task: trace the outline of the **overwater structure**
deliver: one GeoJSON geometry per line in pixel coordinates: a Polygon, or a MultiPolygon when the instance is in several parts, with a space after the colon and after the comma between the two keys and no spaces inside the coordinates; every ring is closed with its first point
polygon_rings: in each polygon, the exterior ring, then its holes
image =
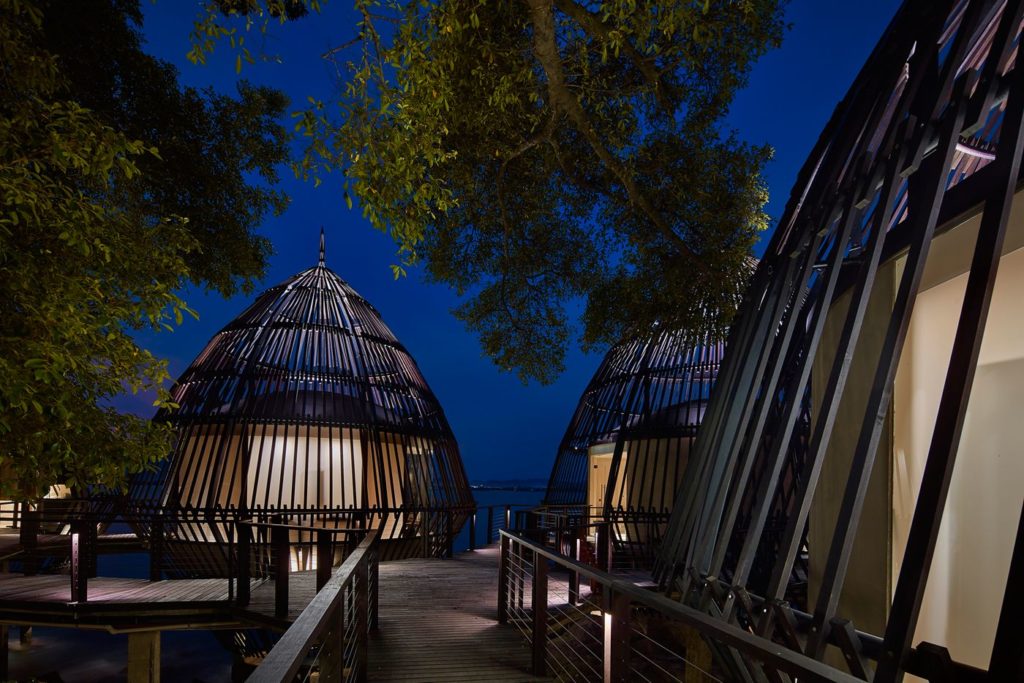
{"type": "MultiPolygon", "coordinates": [[[[322,233],[319,263],[259,295],[249,307],[214,336],[172,389],[172,400],[180,407],[159,413],[155,419],[173,424],[178,434],[173,454],[156,476],[140,477],[133,486],[132,505],[172,512],[191,512],[196,522],[176,521],[170,546],[185,572],[217,570],[216,546],[228,542],[232,518],[250,518],[289,526],[293,541],[312,541],[316,529],[378,529],[384,557],[439,556],[446,553],[474,504],[455,440],[443,411],[416,364],[374,308],[326,265],[322,233]]],[[[309,568],[313,548],[291,559],[297,568],[309,568]]]]}

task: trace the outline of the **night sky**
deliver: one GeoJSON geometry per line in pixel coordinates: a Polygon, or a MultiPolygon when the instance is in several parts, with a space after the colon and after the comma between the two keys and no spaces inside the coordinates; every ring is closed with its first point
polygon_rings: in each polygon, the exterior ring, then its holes
{"type": "MultiPolygon", "coordinates": [[[[263,289],[315,264],[320,226],[327,232],[327,263],[378,309],[385,320],[413,356],[442,404],[458,440],[471,481],[547,477],[557,447],[581,393],[601,358],[572,348],[564,374],[552,386],[523,385],[515,376],[500,372],[481,352],[478,341],[449,312],[459,301],[446,287],[428,285],[414,268],[406,279],[394,280],[388,265],[397,262],[390,238],[372,229],[357,210],[346,209],[340,193],[341,175],[326,178],[320,188],[298,181],[287,168],[281,170],[281,185],[291,198],[291,206],[282,216],[266,220],[260,229],[275,245],[263,289]]],[[[836,104],[844,94],[898,6],[898,0],[861,0],[855,3],[814,0],[792,0],[787,13],[791,27],[781,48],[762,58],[734,104],[728,123],[749,143],[770,143],[777,152],[766,173],[772,199],[767,210],[775,223],[783,209],[797,173],[836,104]]],[[[241,77],[285,91],[297,109],[310,96],[330,102],[335,81],[330,66],[320,58],[325,51],[354,37],[354,17],[348,0],[330,0],[324,12],[273,30],[265,39],[256,34],[246,41],[282,58],[281,63],[262,62],[244,67],[241,77]]],[[[182,83],[233,92],[237,81],[233,53],[225,42],[203,67],[186,61],[190,25],[201,3],[176,0],[143,1],[147,51],[178,66],[182,83]]],[[[184,297],[200,315],[199,321],[189,320],[174,332],[145,336],[141,341],[156,354],[169,359],[172,377],[180,374],[213,334],[249,305],[253,297],[238,296],[230,300],[186,290],[184,297]]],[[[150,416],[152,397],[138,396],[119,401],[119,406],[150,416]]]]}

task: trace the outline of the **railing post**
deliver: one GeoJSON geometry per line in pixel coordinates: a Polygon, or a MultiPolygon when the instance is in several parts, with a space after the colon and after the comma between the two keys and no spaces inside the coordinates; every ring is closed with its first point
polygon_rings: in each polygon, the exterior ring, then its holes
{"type": "Polygon", "coordinates": [[[511,529],[511,507],[508,503],[505,505],[504,526],[505,530],[511,529]]]}
{"type": "Polygon", "coordinates": [[[468,550],[472,551],[476,551],[476,530],[477,510],[474,508],[469,520],[469,545],[468,550]]]}
{"type": "Polygon", "coordinates": [[[319,592],[330,578],[333,564],[332,543],[331,533],[327,530],[318,530],[316,538],[316,559],[317,563],[316,578],[316,590],[319,592]]]}
{"type": "Polygon", "coordinates": [[[612,564],[611,557],[610,525],[606,522],[597,526],[596,532],[597,538],[597,567],[603,571],[610,572],[612,564]]]}
{"type": "Polygon", "coordinates": [[[239,607],[244,607],[249,604],[251,587],[250,574],[250,554],[251,526],[243,521],[236,522],[237,554],[236,564],[237,570],[236,602],[239,607]]]}
{"type": "MultiPolygon", "coordinates": [[[[576,605],[579,600],[579,573],[571,568],[569,572],[568,597],[568,601],[570,605],[576,605]]],[[[570,557],[574,560],[579,561],[581,544],[579,538],[570,538],[570,557]]]]}
{"type": "Polygon", "coordinates": [[[504,624],[508,622],[508,592],[510,541],[509,537],[505,535],[499,534],[500,538],[499,555],[498,614],[498,622],[504,624]]]}
{"type": "Polygon", "coordinates": [[[489,505],[487,509],[488,513],[487,519],[486,540],[486,544],[489,545],[492,541],[492,531],[494,527],[494,507],[489,505]]]}
{"type": "Polygon", "coordinates": [[[367,655],[369,626],[368,621],[368,598],[369,586],[368,563],[364,556],[363,560],[358,566],[355,573],[355,590],[354,594],[355,604],[355,659],[356,679],[357,683],[367,683],[367,655]]]}
{"type": "Polygon", "coordinates": [[[275,567],[275,617],[282,618],[287,617],[289,596],[288,595],[290,566],[289,545],[289,530],[282,526],[271,526],[271,541],[273,560],[275,567]]]}
{"type": "Polygon", "coordinates": [[[150,536],[150,560],[149,567],[150,581],[160,581],[162,577],[162,569],[164,545],[164,520],[161,512],[158,512],[154,517],[152,522],[150,536]]]}
{"type": "Polygon", "coordinates": [[[532,674],[542,677],[546,675],[547,614],[548,591],[547,568],[547,560],[534,550],[534,566],[532,592],[532,607],[533,617],[532,640],[532,674]]]}
{"type": "Polygon", "coordinates": [[[509,556],[509,599],[508,603],[510,611],[514,609],[522,609],[522,601],[521,597],[522,583],[524,579],[523,570],[523,548],[518,539],[516,543],[510,543],[509,556]]]}
{"type": "Polygon", "coordinates": [[[88,601],[88,564],[85,554],[86,541],[81,522],[77,520],[72,522],[71,545],[71,602],[84,603],[88,601]]]}
{"type": "Polygon", "coordinates": [[[368,563],[369,576],[370,580],[369,602],[368,606],[369,612],[369,630],[374,632],[378,630],[379,624],[379,555],[375,546],[373,551],[369,558],[368,563]]]}
{"type": "Polygon", "coordinates": [[[39,519],[39,510],[31,508],[26,502],[23,508],[19,533],[19,541],[24,551],[24,557],[22,562],[23,572],[27,577],[36,574],[36,558],[35,553],[38,543],[39,519]]]}
{"type": "Polygon", "coordinates": [[[607,608],[604,615],[604,656],[603,677],[604,683],[628,683],[630,676],[630,599],[627,595],[614,594],[608,586],[606,601],[607,608]]]}

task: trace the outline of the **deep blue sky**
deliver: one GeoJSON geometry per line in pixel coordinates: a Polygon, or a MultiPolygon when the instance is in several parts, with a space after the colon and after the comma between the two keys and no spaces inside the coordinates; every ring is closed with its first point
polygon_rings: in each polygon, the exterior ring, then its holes
{"type": "MultiPolygon", "coordinates": [[[[341,177],[329,178],[319,189],[296,180],[283,168],[281,184],[293,201],[282,217],[268,219],[260,228],[276,249],[263,287],[270,286],[315,263],[320,225],[327,230],[327,263],[372,303],[417,361],[444,408],[459,442],[470,479],[546,478],[557,447],[579,397],[601,357],[574,349],[568,355],[566,372],[551,386],[524,385],[512,375],[501,373],[481,352],[477,340],[448,312],[458,303],[454,293],[443,287],[427,285],[415,269],[409,277],[395,282],[388,267],[395,262],[393,245],[385,235],[374,231],[358,212],[346,209],[338,189],[341,177]]],[[[729,122],[747,142],[772,144],[777,152],[766,173],[772,199],[767,210],[775,222],[783,209],[795,177],[828,118],[898,7],[898,0],[861,0],[855,3],[814,0],[792,0],[786,15],[792,25],[781,48],[762,58],[731,110],[729,122]]],[[[243,78],[284,90],[298,107],[309,95],[330,102],[333,83],[328,65],[319,57],[324,51],[353,37],[353,21],[350,0],[329,0],[323,13],[275,30],[262,41],[265,52],[281,55],[282,63],[258,63],[244,68],[243,78]]],[[[192,19],[202,3],[160,0],[154,4],[143,0],[147,51],[178,66],[182,83],[232,92],[237,78],[229,46],[222,44],[206,66],[194,66],[185,59],[192,19]]],[[[144,343],[157,354],[169,358],[171,374],[178,377],[214,333],[244,309],[252,297],[239,296],[229,300],[188,290],[184,298],[201,314],[198,321],[189,320],[174,332],[145,337],[144,343]]],[[[150,414],[149,399],[139,398],[127,404],[142,414],[150,414]]]]}

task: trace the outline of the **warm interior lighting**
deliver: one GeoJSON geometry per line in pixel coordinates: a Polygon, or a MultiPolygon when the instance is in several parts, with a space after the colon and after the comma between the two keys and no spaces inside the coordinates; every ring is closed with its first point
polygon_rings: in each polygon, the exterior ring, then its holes
{"type": "Polygon", "coordinates": [[[294,547],[290,555],[290,566],[292,572],[305,571],[317,570],[317,554],[314,552],[310,552],[306,547],[294,547]]]}

